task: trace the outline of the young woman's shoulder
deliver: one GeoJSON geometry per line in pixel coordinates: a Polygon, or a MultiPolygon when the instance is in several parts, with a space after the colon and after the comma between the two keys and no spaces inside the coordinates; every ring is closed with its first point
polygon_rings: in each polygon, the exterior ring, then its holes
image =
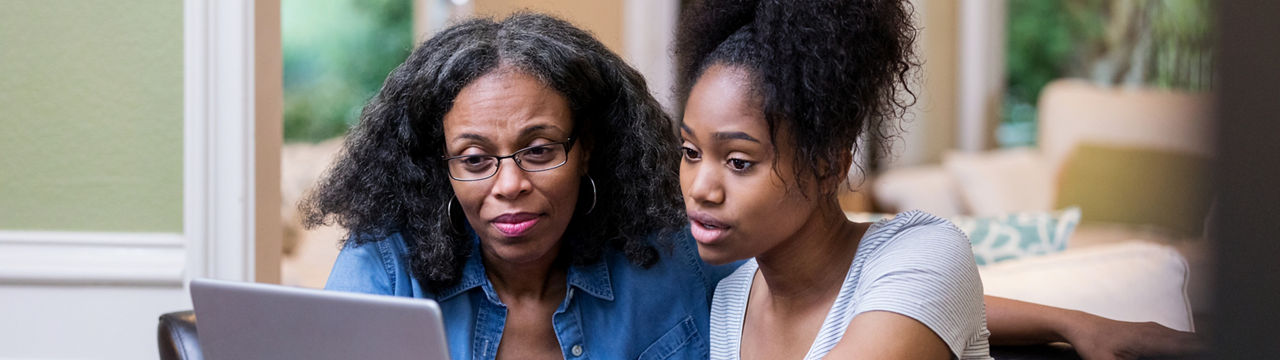
{"type": "Polygon", "coordinates": [[[988,332],[986,328],[982,286],[967,236],[947,220],[921,211],[909,211],[874,224],[863,238],[850,272],[851,280],[855,281],[846,309],[848,318],[872,311],[885,311],[909,317],[924,325],[941,338],[956,357],[961,359],[986,358],[988,332]]]}
{"type": "Polygon", "coordinates": [[[927,265],[951,265],[963,267],[974,267],[972,249],[968,237],[950,221],[919,210],[914,210],[899,214],[892,218],[881,220],[872,225],[863,238],[858,250],[858,257],[866,257],[866,262],[878,262],[887,261],[911,263],[922,260],[927,265]]]}
{"type": "Polygon", "coordinates": [[[947,220],[921,211],[903,212],[894,218],[882,220],[872,225],[862,239],[850,269],[848,281],[857,285],[852,290],[861,297],[896,302],[895,306],[906,305],[903,299],[896,299],[892,296],[881,299],[878,294],[909,293],[921,299],[948,299],[953,302],[972,304],[972,308],[964,311],[980,310],[975,315],[981,315],[982,301],[982,286],[967,236],[947,220]]]}

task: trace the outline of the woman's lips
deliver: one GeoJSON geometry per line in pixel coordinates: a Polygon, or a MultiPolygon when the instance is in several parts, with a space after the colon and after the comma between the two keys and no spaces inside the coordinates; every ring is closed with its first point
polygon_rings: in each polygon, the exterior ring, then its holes
{"type": "Polygon", "coordinates": [[[690,230],[692,235],[696,241],[702,244],[712,244],[723,238],[726,233],[731,227],[724,223],[704,213],[689,213],[690,225],[690,230]]]}
{"type": "Polygon", "coordinates": [[[518,237],[526,234],[539,222],[539,216],[532,213],[513,213],[502,215],[496,218],[491,222],[494,228],[507,237],[518,237]]]}

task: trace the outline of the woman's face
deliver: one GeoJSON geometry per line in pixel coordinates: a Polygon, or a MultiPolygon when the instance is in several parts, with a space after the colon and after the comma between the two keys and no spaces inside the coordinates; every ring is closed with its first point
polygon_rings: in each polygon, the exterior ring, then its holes
{"type": "MultiPolygon", "coordinates": [[[[478,234],[487,259],[519,264],[553,260],[558,252],[560,240],[574,213],[581,178],[586,172],[586,154],[579,146],[573,146],[564,165],[550,170],[535,172],[523,171],[512,158],[499,159],[496,174],[484,179],[473,181],[451,180],[452,187],[470,225],[478,234]]],[[[475,80],[461,90],[443,121],[446,151],[445,157],[465,155],[486,155],[505,156],[530,147],[565,141],[571,137],[573,124],[566,99],[531,76],[522,72],[500,68],[475,80]]],[[[525,158],[525,167],[532,167],[530,158],[525,158]]],[[[546,151],[538,150],[532,156],[539,156],[546,151]]]]}
{"type": "Polygon", "coordinates": [[[800,230],[801,226],[814,214],[816,194],[810,194],[807,199],[796,186],[790,141],[785,129],[780,129],[778,136],[779,144],[771,143],[770,132],[759,101],[749,90],[747,73],[740,68],[713,64],[697,81],[691,91],[681,127],[682,145],[681,185],[693,235],[702,258],[711,264],[721,264],[760,255],[800,230]]]}

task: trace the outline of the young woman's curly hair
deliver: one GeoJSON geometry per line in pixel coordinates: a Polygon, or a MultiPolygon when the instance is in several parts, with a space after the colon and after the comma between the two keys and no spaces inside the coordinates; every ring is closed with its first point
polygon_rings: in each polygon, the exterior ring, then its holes
{"type": "Polygon", "coordinates": [[[502,20],[474,19],[451,26],[426,41],[389,75],[379,93],[366,105],[359,121],[345,140],[344,149],[325,177],[300,205],[308,227],[335,222],[350,231],[346,246],[382,240],[398,231],[408,246],[412,274],[429,289],[437,290],[456,283],[473,245],[458,205],[448,206],[454,196],[442,157],[445,148],[442,121],[457,95],[467,84],[502,66],[534,76],[567,99],[579,144],[590,152],[588,171],[595,184],[595,208],[587,214],[592,202],[591,186],[583,184],[577,210],[562,240],[561,260],[579,264],[597,262],[608,248],[621,249],[632,263],[649,267],[660,257],[651,239],[664,239],[663,232],[678,231],[685,221],[679,192],[677,138],[670,130],[670,119],[649,92],[641,75],[589,34],[564,21],[547,15],[519,13],[502,20]]]}
{"type": "Polygon", "coordinates": [[[759,99],[772,136],[776,136],[780,125],[786,125],[795,146],[796,177],[803,188],[806,175],[820,182],[847,172],[836,159],[854,150],[859,138],[866,135],[872,144],[886,144],[898,128],[897,123],[915,98],[909,87],[917,62],[912,48],[916,34],[910,4],[903,0],[703,0],[694,3],[683,13],[677,34],[678,103],[685,103],[693,85],[706,69],[717,64],[743,68],[750,74],[751,90],[759,99]]]}

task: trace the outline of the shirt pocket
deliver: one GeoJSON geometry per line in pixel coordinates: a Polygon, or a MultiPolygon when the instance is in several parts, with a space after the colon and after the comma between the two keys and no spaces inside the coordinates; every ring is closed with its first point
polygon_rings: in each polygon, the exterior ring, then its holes
{"type": "MultiPolygon", "coordinates": [[[[653,343],[644,350],[637,359],[640,360],[661,360],[671,358],[685,350],[700,339],[696,326],[691,316],[687,316],[653,343]]],[[[706,354],[685,354],[690,358],[704,358],[706,354]]]]}

